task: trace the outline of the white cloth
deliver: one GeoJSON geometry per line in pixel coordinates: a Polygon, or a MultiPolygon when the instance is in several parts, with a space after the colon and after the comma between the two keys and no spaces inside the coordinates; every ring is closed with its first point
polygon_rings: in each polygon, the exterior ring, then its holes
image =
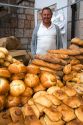
{"type": "Polygon", "coordinates": [[[51,26],[47,28],[41,23],[37,34],[37,49],[36,54],[44,54],[48,51],[46,50],[52,49],[56,49],[56,29],[54,24],[51,24],[51,26]]]}

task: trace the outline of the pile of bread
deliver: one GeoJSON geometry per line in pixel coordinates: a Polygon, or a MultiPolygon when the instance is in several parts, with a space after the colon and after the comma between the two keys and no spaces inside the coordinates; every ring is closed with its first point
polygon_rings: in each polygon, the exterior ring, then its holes
{"type": "Polygon", "coordinates": [[[82,120],[83,112],[83,71],[82,73],[83,67],[82,59],[83,53],[83,41],[78,38],[73,38],[75,39],[72,39],[71,43],[68,49],[53,50],[49,50],[45,55],[35,55],[35,56],[31,63],[27,66],[26,66],[21,62],[13,58],[12,57],[9,53],[6,48],[4,48],[0,47],[0,125],[83,125],[83,118],[82,120]]]}

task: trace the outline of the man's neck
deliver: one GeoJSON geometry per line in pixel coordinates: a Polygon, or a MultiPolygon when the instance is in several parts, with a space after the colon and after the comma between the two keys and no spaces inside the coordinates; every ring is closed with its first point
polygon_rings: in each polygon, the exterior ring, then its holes
{"type": "Polygon", "coordinates": [[[47,28],[51,26],[51,22],[49,23],[45,24],[47,23],[43,23],[43,25],[47,28]]]}

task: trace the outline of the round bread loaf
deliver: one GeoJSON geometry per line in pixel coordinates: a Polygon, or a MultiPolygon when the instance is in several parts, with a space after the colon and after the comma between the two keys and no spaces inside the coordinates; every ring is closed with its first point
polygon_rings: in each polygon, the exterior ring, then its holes
{"type": "Polygon", "coordinates": [[[13,80],[10,84],[10,94],[13,96],[18,96],[22,94],[25,90],[25,85],[23,81],[21,80],[13,80]]]}
{"type": "Polygon", "coordinates": [[[11,75],[9,71],[8,72],[7,68],[0,68],[0,77],[2,77],[9,78],[11,75]]]}
{"type": "Polygon", "coordinates": [[[0,94],[4,94],[9,91],[10,86],[8,81],[4,78],[0,78],[0,94]]]}
{"type": "Polygon", "coordinates": [[[14,64],[10,64],[8,68],[8,70],[12,73],[16,73],[14,74],[26,72],[26,66],[23,65],[25,64],[19,63],[20,64],[16,63],[12,63],[14,64]]]}
{"type": "Polygon", "coordinates": [[[38,85],[39,83],[39,77],[37,75],[33,74],[27,73],[24,80],[25,84],[29,87],[34,87],[38,85]]]}

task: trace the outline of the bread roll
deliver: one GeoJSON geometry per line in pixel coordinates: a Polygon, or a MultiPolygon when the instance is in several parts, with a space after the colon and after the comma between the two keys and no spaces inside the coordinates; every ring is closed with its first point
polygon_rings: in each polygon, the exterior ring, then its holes
{"type": "Polygon", "coordinates": [[[27,72],[33,74],[39,74],[40,72],[40,67],[36,65],[32,64],[29,64],[27,67],[27,72]]]}
{"type": "Polygon", "coordinates": [[[25,77],[24,81],[26,85],[26,86],[30,87],[34,87],[38,85],[39,83],[39,77],[37,75],[33,74],[27,73],[25,77]]]}
{"type": "Polygon", "coordinates": [[[9,113],[9,110],[4,111],[0,112],[0,125],[7,125],[12,121],[9,113]]]}
{"type": "Polygon", "coordinates": [[[5,59],[7,61],[11,63],[13,63],[13,57],[12,56],[8,54],[5,59]]]}
{"type": "Polygon", "coordinates": [[[65,98],[63,101],[65,104],[72,108],[76,108],[83,104],[82,99],[80,96],[73,96],[71,97],[65,98]]]}
{"type": "Polygon", "coordinates": [[[6,48],[2,47],[0,47],[0,51],[4,53],[6,55],[8,55],[8,50],[6,48]]]}
{"type": "Polygon", "coordinates": [[[73,87],[76,91],[78,94],[83,95],[83,84],[79,83],[80,84],[74,84],[73,87]]]}
{"type": "Polygon", "coordinates": [[[63,71],[66,75],[67,74],[71,73],[71,68],[72,70],[71,65],[72,64],[67,64],[69,65],[64,66],[63,71]]]}
{"type": "Polygon", "coordinates": [[[65,104],[61,104],[61,105],[57,107],[57,109],[62,115],[62,119],[66,122],[68,122],[76,118],[76,115],[74,114],[74,110],[66,105],[65,104]]]}
{"type": "Polygon", "coordinates": [[[20,97],[17,97],[9,95],[7,99],[7,102],[6,107],[8,108],[18,106],[21,104],[21,100],[20,97]]]}
{"type": "Polygon", "coordinates": [[[34,115],[30,115],[32,116],[28,116],[25,120],[25,125],[42,125],[39,119],[36,119],[38,118],[34,115]]]}
{"type": "Polygon", "coordinates": [[[45,67],[41,67],[40,65],[40,69],[41,73],[47,71],[45,72],[49,72],[55,74],[57,72],[55,70],[45,67]]]}
{"type": "Polygon", "coordinates": [[[10,62],[6,61],[5,61],[3,65],[3,66],[8,67],[10,64],[10,62]]]}
{"type": "Polygon", "coordinates": [[[42,91],[45,90],[45,87],[40,83],[38,86],[34,87],[34,92],[42,91]]]}
{"type": "Polygon", "coordinates": [[[57,80],[56,76],[48,72],[43,72],[40,77],[40,80],[43,86],[47,88],[52,86],[55,85],[56,85],[57,80]]]}
{"type": "Polygon", "coordinates": [[[44,108],[44,112],[48,117],[50,120],[54,122],[54,121],[58,121],[61,120],[62,116],[62,114],[58,111],[56,109],[56,111],[50,108],[44,108]]]}
{"type": "Polygon", "coordinates": [[[27,104],[30,98],[31,97],[27,97],[21,96],[21,105],[23,105],[27,104]]]}
{"type": "Polygon", "coordinates": [[[47,107],[48,107],[52,106],[52,102],[47,98],[43,95],[39,96],[38,97],[34,99],[34,102],[44,106],[47,107]]]}
{"type": "Polygon", "coordinates": [[[61,87],[55,86],[53,86],[47,89],[47,93],[52,94],[56,91],[61,89],[59,88],[61,87]]]}
{"type": "Polygon", "coordinates": [[[25,78],[25,73],[17,73],[19,74],[14,74],[11,76],[11,80],[21,80],[25,78]]]}
{"type": "Polygon", "coordinates": [[[66,125],[83,125],[83,122],[82,122],[78,119],[77,118],[67,123],[66,125]]]}
{"type": "Polygon", "coordinates": [[[79,64],[72,66],[72,70],[74,71],[78,71],[77,72],[82,70],[83,69],[83,65],[82,64],[79,64]]]}
{"type": "Polygon", "coordinates": [[[10,87],[8,80],[7,80],[4,78],[0,78],[0,95],[3,94],[4,94],[9,91],[10,87]]]}
{"type": "Polygon", "coordinates": [[[23,115],[26,120],[27,115],[28,116],[34,115],[34,113],[31,107],[32,106],[30,106],[27,104],[25,104],[22,108],[23,115]]]}
{"type": "Polygon", "coordinates": [[[78,50],[80,47],[78,45],[74,44],[70,44],[69,49],[74,50],[78,50]]]}
{"type": "Polygon", "coordinates": [[[67,82],[67,81],[71,81],[73,79],[73,75],[71,74],[67,74],[69,75],[64,75],[63,78],[63,80],[67,82]]]}
{"type": "Polygon", "coordinates": [[[5,54],[4,53],[0,51],[0,59],[5,59],[5,54]]]}
{"type": "Polygon", "coordinates": [[[18,96],[22,94],[25,90],[25,85],[23,81],[21,80],[13,80],[10,84],[10,94],[13,96],[18,96]]]}
{"type": "Polygon", "coordinates": [[[77,59],[74,59],[70,61],[70,64],[73,65],[79,64],[81,62],[77,59]]]}
{"type": "Polygon", "coordinates": [[[36,92],[33,96],[33,99],[35,99],[43,95],[45,95],[43,96],[47,95],[47,92],[45,91],[40,91],[36,92]]]}
{"type": "Polygon", "coordinates": [[[71,41],[71,43],[78,45],[83,46],[83,41],[79,38],[73,38],[71,41]]]}
{"type": "Polygon", "coordinates": [[[29,87],[26,87],[24,93],[23,91],[22,96],[27,97],[31,97],[33,93],[33,89],[29,87]]]}
{"type": "Polygon", "coordinates": [[[24,120],[22,112],[20,108],[18,107],[12,107],[9,109],[10,115],[11,117],[13,122],[23,122],[24,120]]]}
{"type": "Polygon", "coordinates": [[[16,63],[12,63],[14,64],[10,64],[8,68],[8,69],[11,73],[15,73],[15,74],[19,73],[23,73],[26,72],[26,66],[23,65],[25,64],[19,63],[20,64],[16,63]]]}
{"type": "Polygon", "coordinates": [[[7,68],[0,68],[0,77],[2,77],[9,78],[11,75],[9,71],[8,72],[7,68]]]}
{"type": "Polygon", "coordinates": [[[82,104],[79,108],[75,109],[75,113],[78,119],[82,122],[83,122],[83,106],[82,104]]]}
{"type": "Polygon", "coordinates": [[[45,97],[49,99],[52,103],[53,105],[57,105],[56,106],[61,104],[61,101],[53,95],[49,94],[45,95],[45,97]]]}
{"type": "Polygon", "coordinates": [[[60,89],[61,90],[56,90],[53,94],[54,96],[60,100],[63,100],[67,98],[68,97],[66,93],[62,90],[60,89]]]}
{"type": "Polygon", "coordinates": [[[54,122],[49,119],[47,115],[46,114],[44,118],[46,125],[64,125],[65,122],[63,120],[55,121],[54,122]]]}
{"type": "Polygon", "coordinates": [[[67,86],[65,86],[61,89],[69,96],[74,96],[78,93],[76,91],[73,87],[67,86]]]}

